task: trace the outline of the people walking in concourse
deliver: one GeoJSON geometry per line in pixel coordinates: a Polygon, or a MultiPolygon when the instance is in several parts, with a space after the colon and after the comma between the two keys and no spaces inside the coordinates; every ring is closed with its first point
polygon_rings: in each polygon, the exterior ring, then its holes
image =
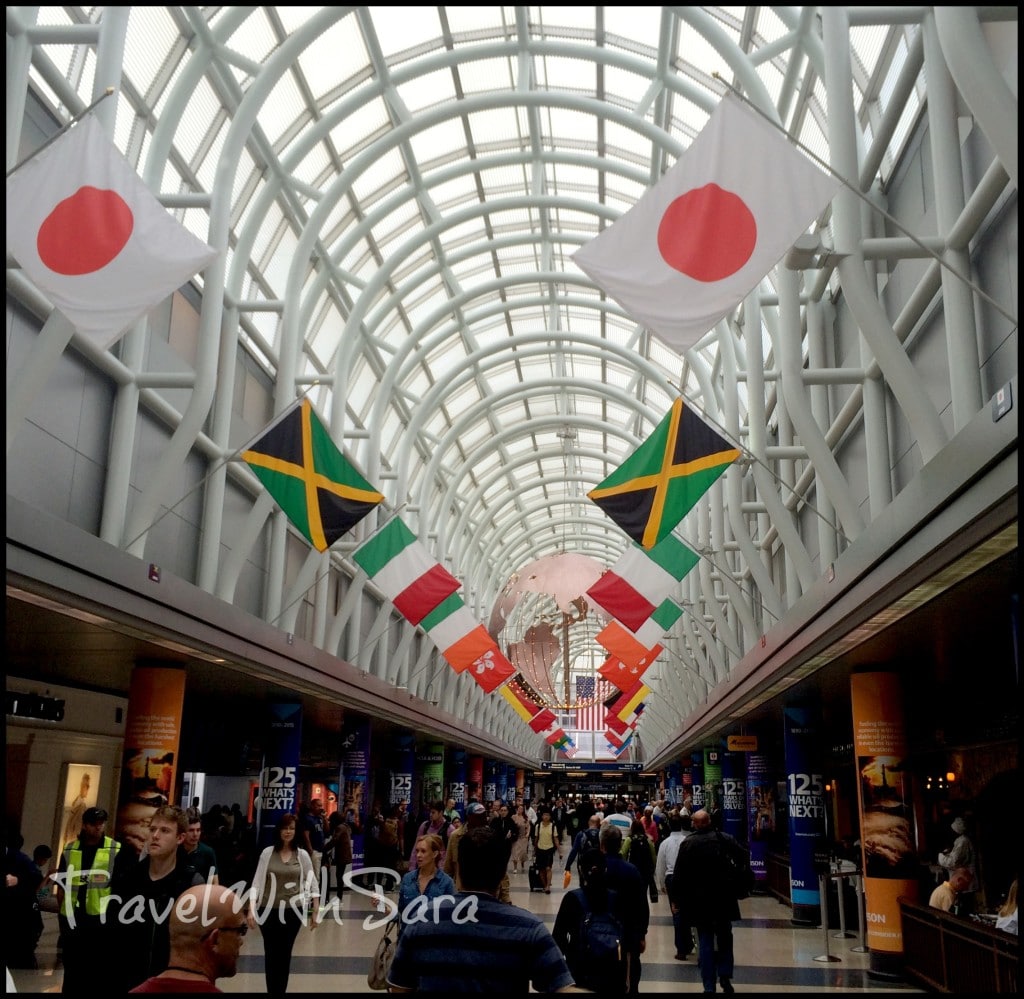
{"type": "Polygon", "coordinates": [[[485,994],[513,991],[559,992],[572,990],[573,978],[557,944],[541,918],[515,905],[503,904],[495,896],[508,866],[510,846],[486,825],[471,829],[460,837],[458,864],[460,891],[451,901],[442,899],[437,902],[437,918],[410,923],[400,936],[388,978],[390,992],[426,991],[441,994],[476,990],[485,994]]]}
{"type": "Polygon", "coordinates": [[[130,994],[156,994],[173,995],[222,993],[215,983],[218,979],[233,977],[237,972],[238,957],[249,927],[243,912],[244,902],[229,889],[211,882],[189,889],[180,896],[170,913],[169,926],[170,955],[168,967],[160,974],[150,977],[131,990],[130,994]]]}
{"type": "Polygon", "coordinates": [[[78,836],[64,846],[58,867],[57,886],[60,934],[63,951],[64,973],[62,991],[68,994],[94,994],[93,972],[98,962],[102,965],[109,943],[109,934],[101,918],[109,902],[115,863],[122,844],[105,834],[109,814],[102,808],[92,807],[85,810],[78,836]]]}
{"type": "Polygon", "coordinates": [[[557,850],[561,856],[560,845],[560,838],[552,820],[552,814],[549,806],[543,806],[541,813],[540,820],[534,831],[534,848],[537,866],[541,876],[542,886],[545,894],[550,894],[554,855],[557,850]]]}
{"type": "Polygon", "coordinates": [[[693,833],[680,844],[673,872],[670,900],[679,911],[685,923],[696,927],[698,940],[698,958],[704,993],[716,993],[716,979],[725,993],[733,993],[734,956],[732,922],[741,918],[738,903],[732,884],[728,856],[732,855],[739,864],[749,864],[749,856],[745,848],[729,834],[713,828],[711,815],[702,808],[692,815],[693,833]]]}
{"type": "MultiPolygon", "coordinates": [[[[676,960],[685,960],[693,951],[693,938],[689,924],[685,923],[678,906],[671,902],[671,886],[674,879],[674,871],[679,849],[690,831],[691,817],[673,810],[668,816],[669,834],[658,851],[655,878],[656,883],[669,900],[672,914],[676,960]]],[[[686,885],[680,885],[680,891],[686,891],[686,885]]]]}
{"type": "Polygon", "coordinates": [[[629,993],[635,995],[639,990],[639,984],[642,972],[641,957],[645,950],[650,920],[647,886],[643,876],[633,865],[621,857],[623,835],[621,827],[606,821],[601,824],[599,839],[600,851],[605,854],[607,887],[618,893],[621,903],[626,937],[624,942],[629,958],[629,993]]]}
{"type": "Polygon", "coordinates": [[[185,811],[177,806],[157,807],[150,820],[148,841],[140,858],[132,863],[129,849],[121,850],[115,866],[107,921],[114,933],[117,972],[122,975],[121,990],[125,992],[167,968],[170,950],[168,913],[174,900],[190,887],[204,882],[188,863],[184,842],[188,824],[185,811]]]}
{"type": "Polygon", "coordinates": [[[247,915],[250,929],[259,924],[263,936],[266,987],[268,995],[277,996],[287,993],[293,948],[300,929],[307,924],[312,931],[318,926],[319,890],[310,855],[296,843],[296,816],[287,813],[279,819],[275,832],[273,844],[262,850],[252,884],[252,894],[247,915]]]}

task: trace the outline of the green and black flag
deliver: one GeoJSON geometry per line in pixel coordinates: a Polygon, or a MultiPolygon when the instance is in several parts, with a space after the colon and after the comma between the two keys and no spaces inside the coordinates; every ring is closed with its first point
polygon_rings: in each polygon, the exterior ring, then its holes
{"type": "Polygon", "coordinates": [[[319,552],[325,551],[383,500],[384,496],[369,484],[338,449],[308,399],[300,399],[288,409],[253,443],[240,454],[293,524],[319,552]]]}
{"type": "Polygon", "coordinates": [[[610,475],[586,494],[641,547],[650,549],[669,534],[740,452],[685,406],[679,397],[649,438],[610,475]]]}

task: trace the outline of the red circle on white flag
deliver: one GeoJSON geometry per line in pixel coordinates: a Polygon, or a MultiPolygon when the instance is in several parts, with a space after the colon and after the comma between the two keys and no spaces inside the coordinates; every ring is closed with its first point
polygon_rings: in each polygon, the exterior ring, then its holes
{"type": "Polygon", "coordinates": [[[660,254],[670,267],[698,281],[711,282],[724,279],[739,271],[751,257],[756,243],[757,227],[753,214],[741,198],[712,182],[702,187],[691,190],[672,201],[665,211],[658,228],[657,241],[660,254]]]}
{"type": "Polygon", "coordinates": [[[54,272],[69,276],[88,274],[100,270],[114,260],[128,242],[134,227],[133,213],[122,197],[114,191],[84,185],[74,194],[57,204],[40,226],[37,235],[37,252],[42,263],[54,272]]]}

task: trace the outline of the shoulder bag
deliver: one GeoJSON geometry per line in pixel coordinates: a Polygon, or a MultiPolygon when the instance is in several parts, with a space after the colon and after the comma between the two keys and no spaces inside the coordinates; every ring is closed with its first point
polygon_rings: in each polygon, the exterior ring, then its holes
{"type": "Polygon", "coordinates": [[[740,859],[730,848],[730,844],[726,842],[720,834],[716,832],[725,868],[728,874],[728,883],[734,897],[739,900],[748,898],[754,886],[754,875],[748,863],[740,859]]]}
{"type": "Polygon", "coordinates": [[[386,926],[372,957],[370,970],[367,977],[367,983],[370,989],[377,991],[386,990],[388,986],[388,975],[397,944],[397,920],[392,920],[386,926]]]}

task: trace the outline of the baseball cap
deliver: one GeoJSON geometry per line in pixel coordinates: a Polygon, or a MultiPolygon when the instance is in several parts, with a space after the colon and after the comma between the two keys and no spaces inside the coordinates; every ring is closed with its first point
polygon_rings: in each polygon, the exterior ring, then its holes
{"type": "Polygon", "coordinates": [[[83,824],[96,824],[104,822],[108,820],[108,812],[104,809],[97,807],[90,807],[85,810],[82,819],[83,824]]]}
{"type": "Polygon", "coordinates": [[[466,812],[467,816],[485,814],[486,810],[482,803],[474,802],[467,805],[466,812]]]}

